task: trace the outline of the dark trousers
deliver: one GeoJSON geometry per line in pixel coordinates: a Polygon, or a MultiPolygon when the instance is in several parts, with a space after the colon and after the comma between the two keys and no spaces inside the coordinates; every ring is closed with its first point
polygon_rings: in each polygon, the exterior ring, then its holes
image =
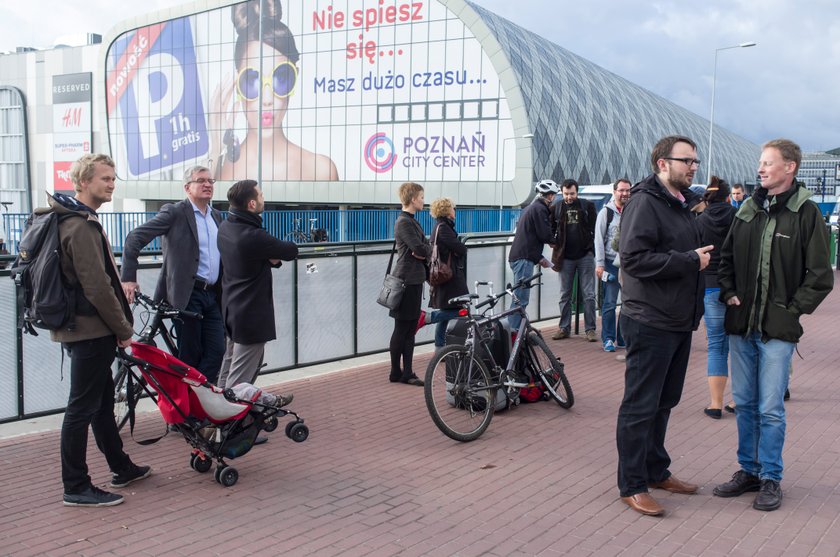
{"type": "Polygon", "coordinates": [[[63,344],[70,357],[70,392],[61,432],[61,450],[62,478],[65,493],[71,494],[83,491],[91,485],[86,459],[89,425],[92,430],[98,448],[104,455],[112,472],[122,471],[132,463],[124,450],[114,418],[114,386],[111,365],[115,358],[116,340],[113,335],[94,339],[63,344]]]}
{"type": "Polygon", "coordinates": [[[620,325],[627,346],[624,396],[619,410],[616,436],[618,452],[618,486],[622,497],[648,491],[648,482],[660,482],[670,477],[669,468],[671,461],[664,444],[670,412],[679,402],[682,392],[690,350],[692,333],[664,331],[650,327],[621,314],[620,325]]]}
{"type": "Polygon", "coordinates": [[[202,319],[183,318],[175,323],[179,353],[178,358],[185,363],[199,370],[212,384],[217,381],[222,361],[225,351],[225,339],[222,315],[214,292],[210,290],[204,290],[196,288],[192,292],[191,296],[185,309],[203,315],[202,319]]]}
{"type": "Polygon", "coordinates": [[[395,326],[390,341],[389,350],[390,348],[391,365],[390,378],[395,379],[400,378],[405,381],[414,375],[412,364],[413,356],[415,345],[415,337],[417,325],[417,319],[407,320],[395,319],[395,326]],[[402,359],[402,367],[399,365],[402,359]]]}

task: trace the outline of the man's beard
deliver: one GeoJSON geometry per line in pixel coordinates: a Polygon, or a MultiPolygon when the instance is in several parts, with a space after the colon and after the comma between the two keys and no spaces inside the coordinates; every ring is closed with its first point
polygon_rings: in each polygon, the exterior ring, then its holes
{"type": "Polygon", "coordinates": [[[683,191],[689,189],[691,185],[690,181],[683,177],[680,182],[670,177],[668,179],[668,185],[680,191],[683,191]]]}

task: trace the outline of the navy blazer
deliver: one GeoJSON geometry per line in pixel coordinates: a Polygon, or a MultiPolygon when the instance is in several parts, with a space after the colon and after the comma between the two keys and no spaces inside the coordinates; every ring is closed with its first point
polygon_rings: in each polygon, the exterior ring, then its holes
{"type": "MultiPolygon", "coordinates": [[[[162,236],[163,262],[154,297],[157,300],[165,300],[177,309],[184,309],[188,303],[195,283],[199,260],[199,247],[196,223],[192,204],[188,198],[179,202],[164,205],[156,216],[131,231],[126,238],[122,258],[121,281],[126,282],[136,282],[139,252],[156,237],[162,236]]],[[[222,220],[220,211],[210,207],[211,214],[218,227],[222,220]]],[[[220,262],[219,279],[215,286],[218,301],[220,299],[222,270],[220,262]]]]}

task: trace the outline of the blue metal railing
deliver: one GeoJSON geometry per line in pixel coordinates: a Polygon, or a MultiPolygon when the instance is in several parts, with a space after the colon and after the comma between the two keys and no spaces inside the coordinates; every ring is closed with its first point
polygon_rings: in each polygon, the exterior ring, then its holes
{"type": "MultiPolygon", "coordinates": [[[[323,210],[296,210],[266,211],[263,215],[264,227],[277,238],[294,240],[293,233],[297,230],[308,235],[311,228],[324,229],[330,242],[356,242],[389,240],[393,238],[394,223],[400,211],[380,209],[352,210],[327,209],[323,210]]],[[[111,213],[102,212],[98,215],[115,252],[122,252],[125,237],[130,231],[154,216],[154,212],[133,212],[111,213]]],[[[459,208],[456,212],[458,234],[499,232],[499,209],[459,208]]],[[[5,247],[9,254],[15,255],[28,214],[7,213],[2,215],[5,247]]],[[[502,210],[502,232],[512,231],[519,216],[520,208],[502,210]]],[[[435,221],[426,209],[416,215],[427,236],[431,233],[435,221]]],[[[146,251],[159,251],[161,247],[159,237],[146,247],[146,251]]]]}

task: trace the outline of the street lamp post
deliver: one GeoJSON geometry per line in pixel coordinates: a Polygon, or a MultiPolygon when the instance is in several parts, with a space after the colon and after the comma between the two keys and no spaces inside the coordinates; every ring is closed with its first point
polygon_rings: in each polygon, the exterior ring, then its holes
{"type": "Polygon", "coordinates": [[[511,140],[514,140],[519,138],[524,139],[530,139],[535,136],[531,132],[518,137],[508,137],[503,140],[502,157],[502,163],[501,176],[499,182],[499,231],[502,232],[503,214],[503,186],[505,178],[504,169],[505,171],[506,153],[506,143],[511,140]]]}
{"type": "Polygon", "coordinates": [[[719,51],[737,48],[744,48],[756,46],[757,43],[753,42],[744,42],[736,45],[718,48],[715,51],[712,95],[710,121],[709,144],[707,156],[708,160],[707,173],[706,179],[709,183],[711,178],[712,158],[712,145],[714,122],[715,91],[716,81],[716,73],[718,53],[719,51]]]}

